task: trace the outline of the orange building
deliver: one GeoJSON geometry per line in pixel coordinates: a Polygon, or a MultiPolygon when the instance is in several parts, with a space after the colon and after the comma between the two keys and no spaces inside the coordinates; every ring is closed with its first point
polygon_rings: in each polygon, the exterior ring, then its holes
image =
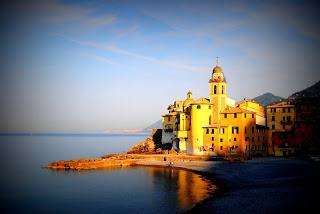
{"type": "Polygon", "coordinates": [[[270,148],[270,153],[276,156],[287,156],[295,153],[295,145],[294,134],[293,130],[296,119],[296,109],[294,104],[289,100],[284,101],[268,106],[267,107],[267,126],[271,132],[271,136],[268,140],[269,147],[270,148]]]}

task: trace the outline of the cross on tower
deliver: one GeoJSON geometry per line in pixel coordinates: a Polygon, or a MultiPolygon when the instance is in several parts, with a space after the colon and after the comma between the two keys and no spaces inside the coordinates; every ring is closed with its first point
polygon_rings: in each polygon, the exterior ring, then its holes
{"type": "Polygon", "coordinates": [[[216,65],[218,65],[219,61],[219,57],[217,55],[216,60],[216,65]]]}

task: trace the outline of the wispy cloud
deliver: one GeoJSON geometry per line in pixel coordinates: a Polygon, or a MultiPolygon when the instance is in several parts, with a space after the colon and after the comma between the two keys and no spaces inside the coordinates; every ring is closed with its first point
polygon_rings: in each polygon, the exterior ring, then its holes
{"type": "Polygon", "coordinates": [[[132,52],[118,47],[110,44],[93,42],[94,41],[81,41],[73,39],[72,39],[62,36],[66,39],[77,44],[102,50],[118,54],[135,58],[154,63],[161,65],[170,67],[175,68],[180,70],[195,71],[203,71],[203,68],[193,66],[186,63],[176,62],[168,60],[164,60],[156,58],[152,56],[148,56],[132,52]]]}
{"type": "Polygon", "coordinates": [[[102,26],[114,24],[116,21],[116,17],[112,15],[105,15],[107,16],[97,17],[99,18],[94,18],[91,20],[92,24],[94,24],[96,26],[102,26]]]}
{"type": "Polygon", "coordinates": [[[118,66],[122,64],[120,64],[115,62],[108,58],[107,57],[93,54],[91,54],[89,55],[97,60],[102,61],[106,63],[111,65],[115,65],[118,66]]]}
{"type": "Polygon", "coordinates": [[[74,23],[87,27],[98,27],[115,24],[116,20],[116,16],[112,14],[108,14],[96,16],[94,12],[97,8],[97,5],[93,6],[73,5],[68,4],[62,1],[52,0],[44,0],[42,1],[30,1],[14,2],[8,7],[8,11],[12,11],[12,13],[21,18],[21,21],[30,21],[34,23],[57,24],[74,23]]]}

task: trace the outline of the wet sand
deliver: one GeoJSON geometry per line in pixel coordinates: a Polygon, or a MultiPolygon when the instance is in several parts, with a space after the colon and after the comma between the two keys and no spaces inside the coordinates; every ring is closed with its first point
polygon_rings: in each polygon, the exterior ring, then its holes
{"type": "MultiPolygon", "coordinates": [[[[190,213],[282,213],[286,212],[295,213],[305,213],[318,212],[319,208],[318,201],[320,190],[320,169],[319,164],[311,160],[297,159],[273,158],[259,158],[251,160],[233,163],[222,161],[207,162],[201,161],[184,162],[174,163],[175,166],[199,172],[214,180],[212,182],[217,182],[220,189],[214,196],[206,200],[191,210],[190,213]]],[[[164,163],[156,162],[152,163],[150,162],[144,164],[155,165],[164,165],[164,163]]]]}

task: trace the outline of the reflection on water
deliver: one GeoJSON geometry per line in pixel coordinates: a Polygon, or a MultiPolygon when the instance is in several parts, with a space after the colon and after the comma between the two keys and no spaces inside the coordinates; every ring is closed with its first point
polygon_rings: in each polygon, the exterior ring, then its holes
{"type": "Polygon", "coordinates": [[[1,170],[0,183],[0,213],[87,213],[174,213],[188,209],[207,197],[215,186],[195,173],[188,171],[170,168],[148,167],[133,167],[110,170],[68,171],[54,171],[40,168],[51,161],[62,159],[85,157],[97,157],[103,154],[119,152],[144,138],[143,136],[105,136],[91,137],[49,136],[17,137],[0,137],[0,166],[1,170]]]}
{"type": "Polygon", "coordinates": [[[178,211],[183,211],[192,208],[195,204],[200,202],[209,197],[209,196],[216,188],[216,186],[212,184],[212,182],[199,175],[189,171],[172,168],[148,167],[146,169],[150,176],[154,178],[154,182],[158,182],[162,184],[166,192],[176,192],[176,197],[171,198],[173,201],[167,203],[173,203],[177,204],[178,211]]]}

